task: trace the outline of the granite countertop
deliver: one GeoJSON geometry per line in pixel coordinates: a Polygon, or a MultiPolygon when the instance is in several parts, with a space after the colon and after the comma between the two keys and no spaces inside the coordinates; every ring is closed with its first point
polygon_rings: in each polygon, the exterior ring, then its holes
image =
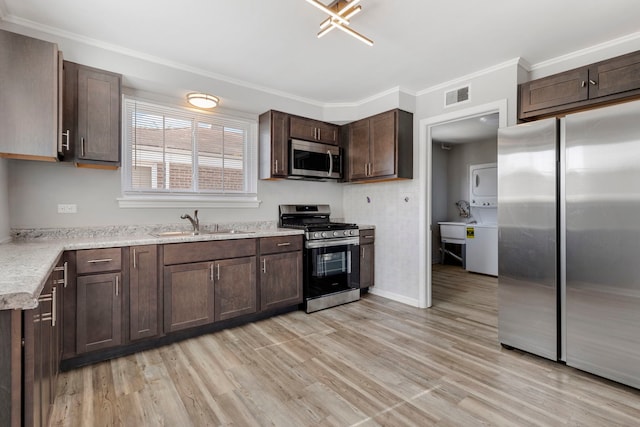
{"type": "Polygon", "coordinates": [[[47,278],[64,251],[71,250],[92,249],[157,244],[236,239],[254,238],[303,234],[302,230],[279,228],[269,228],[235,234],[230,233],[190,235],[159,237],[149,234],[135,234],[124,236],[85,237],[69,238],[33,238],[22,241],[18,240],[0,245],[0,310],[15,309],[29,309],[37,307],[38,303],[37,299],[43,288],[47,278]]]}
{"type": "Polygon", "coordinates": [[[376,228],[375,225],[359,224],[358,223],[358,228],[363,230],[370,229],[374,229],[376,228]]]}

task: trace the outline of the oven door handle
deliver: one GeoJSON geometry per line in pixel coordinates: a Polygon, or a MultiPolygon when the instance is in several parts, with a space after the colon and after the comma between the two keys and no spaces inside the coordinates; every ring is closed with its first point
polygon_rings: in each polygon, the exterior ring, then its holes
{"type": "Polygon", "coordinates": [[[346,238],[328,239],[318,240],[316,241],[312,240],[305,242],[305,248],[310,249],[322,248],[326,247],[345,246],[359,246],[359,240],[358,236],[353,238],[346,238]]]}

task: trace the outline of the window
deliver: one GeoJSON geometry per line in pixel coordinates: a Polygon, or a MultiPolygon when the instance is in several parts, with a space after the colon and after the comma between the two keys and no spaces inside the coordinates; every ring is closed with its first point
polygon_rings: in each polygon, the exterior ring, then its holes
{"type": "Polygon", "coordinates": [[[189,109],[171,108],[125,97],[123,122],[124,132],[124,149],[122,175],[123,196],[120,200],[121,207],[163,206],[177,207],[186,206],[257,206],[257,161],[256,157],[257,137],[257,120],[227,117],[217,114],[195,112],[189,109]]]}

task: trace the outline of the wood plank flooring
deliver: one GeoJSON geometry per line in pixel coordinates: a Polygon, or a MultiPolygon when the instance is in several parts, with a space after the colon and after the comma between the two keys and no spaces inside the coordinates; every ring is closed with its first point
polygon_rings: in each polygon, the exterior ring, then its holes
{"type": "Polygon", "coordinates": [[[497,343],[496,278],[464,272],[460,267],[434,265],[432,309],[417,309],[370,294],[360,301],[311,314],[299,311],[61,374],[51,425],[62,426],[480,426],[636,426],[640,424],[640,391],[629,388],[526,353],[506,350],[497,343]]]}

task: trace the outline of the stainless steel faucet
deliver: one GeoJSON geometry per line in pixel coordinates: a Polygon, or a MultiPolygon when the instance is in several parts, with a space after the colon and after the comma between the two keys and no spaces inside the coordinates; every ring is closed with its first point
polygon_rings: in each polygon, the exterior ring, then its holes
{"type": "Polygon", "coordinates": [[[198,210],[194,210],[194,216],[192,217],[188,214],[184,214],[179,218],[184,219],[188,219],[191,223],[193,227],[194,231],[193,232],[194,236],[199,234],[199,227],[198,210]]]}

